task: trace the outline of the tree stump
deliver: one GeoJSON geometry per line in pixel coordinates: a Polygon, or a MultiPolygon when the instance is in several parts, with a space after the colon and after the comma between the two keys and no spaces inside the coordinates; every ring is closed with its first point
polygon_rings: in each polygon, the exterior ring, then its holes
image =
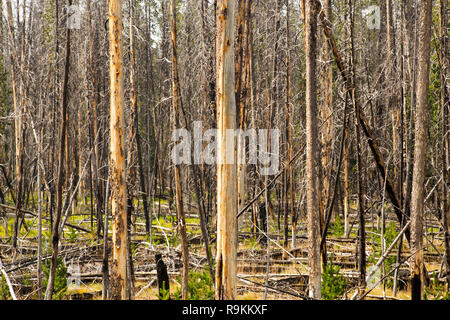
{"type": "Polygon", "coordinates": [[[157,277],[158,285],[159,299],[163,300],[166,299],[170,300],[170,286],[169,277],[167,272],[167,268],[162,258],[160,253],[156,253],[155,256],[156,263],[157,277]]]}

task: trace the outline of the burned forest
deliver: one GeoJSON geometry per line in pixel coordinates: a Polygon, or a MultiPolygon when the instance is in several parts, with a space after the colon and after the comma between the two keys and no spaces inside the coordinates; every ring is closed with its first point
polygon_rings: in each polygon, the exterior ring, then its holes
{"type": "MultiPolygon", "coordinates": [[[[415,300],[450,300],[450,53],[449,49],[450,9],[449,0],[0,0],[0,300],[415,300]]],[[[195,309],[190,305],[183,313],[210,312],[211,317],[223,310],[195,309]]]]}

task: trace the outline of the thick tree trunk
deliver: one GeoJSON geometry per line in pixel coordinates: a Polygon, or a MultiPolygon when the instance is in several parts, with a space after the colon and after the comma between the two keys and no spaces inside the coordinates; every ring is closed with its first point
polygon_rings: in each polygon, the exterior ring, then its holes
{"type": "Polygon", "coordinates": [[[236,235],[237,187],[236,152],[233,138],[226,134],[228,129],[236,129],[235,76],[234,50],[235,12],[235,0],[217,0],[216,25],[216,47],[217,125],[218,130],[217,139],[217,228],[216,275],[216,300],[234,300],[236,296],[236,235]]]}
{"type": "Polygon", "coordinates": [[[318,7],[316,1],[312,0],[305,0],[305,40],[306,62],[306,138],[307,142],[306,165],[307,210],[308,228],[308,245],[309,251],[308,255],[309,265],[309,296],[320,300],[321,296],[321,272],[320,249],[320,218],[318,194],[319,191],[317,167],[319,163],[318,155],[317,136],[318,130],[316,97],[317,93],[316,86],[316,59],[317,29],[317,21],[318,7]]]}
{"type": "Polygon", "coordinates": [[[447,32],[448,26],[447,5],[445,0],[440,0],[440,37],[441,41],[440,46],[441,76],[440,74],[441,84],[441,98],[442,120],[442,139],[441,154],[442,160],[441,168],[442,173],[441,190],[441,203],[442,225],[444,229],[444,239],[446,263],[447,265],[445,269],[448,286],[450,286],[450,232],[449,234],[450,223],[449,200],[448,195],[449,193],[447,188],[449,181],[448,172],[449,164],[449,143],[450,139],[448,131],[449,127],[448,121],[449,117],[449,101],[448,82],[447,80],[449,76],[448,37],[447,32]]]}
{"type": "Polygon", "coordinates": [[[423,295],[423,283],[424,279],[423,268],[423,228],[424,206],[424,193],[425,165],[427,148],[428,114],[428,87],[429,83],[431,28],[432,22],[432,0],[423,0],[421,4],[419,24],[418,72],[417,76],[416,91],[417,99],[415,121],[415,137],[413,174],[411,200],[411,252],[414,253],[411,263],[411,299],[416,300],[420,300],[423,295]]]}
{"type": "Polygon", "coordinates": [[[125,164],[124,125],[123,113],[124,101],[123,75],[122,58],[122,45],[121,41],[122,35],[122,4],[120,0],[109,0],[109,29],[110,51],[110,133],[110,156],[111,202],[111,206],[113,223],[112,227],[113,255],[111,269],[111,298],[114,300],[124,300],[129,298],[127,294],[129,286],[128,272],[127,257],[128,257],[127,208],[127,200],[126,179],[125,174],[126,168],[125,164]]]}

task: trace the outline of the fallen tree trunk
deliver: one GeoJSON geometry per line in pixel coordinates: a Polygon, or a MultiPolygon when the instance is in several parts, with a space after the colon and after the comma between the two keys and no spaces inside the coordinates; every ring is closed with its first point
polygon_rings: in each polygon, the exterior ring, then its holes
{"type": "MultiPolygon", "coordinates": [[[[88,233],[92,233],[88,230],[83,228],[72,224],[66,223],[64,225],[75,229],[81,231],[88,233]]],[[[31,211],[23,209],[20,209],[21,212],[25,214],[28,214],[34,217],[38,217],[39,216],[35,213],[31,211]]],[[[0,204],[0,207],[2,207],[6,209],[13,210],[14,210],[15,213],[16,208],[14,207],[3,204],[0,204]]],[[[44,218],[42,219],[49,220],[48,218],[44,218]]]]}

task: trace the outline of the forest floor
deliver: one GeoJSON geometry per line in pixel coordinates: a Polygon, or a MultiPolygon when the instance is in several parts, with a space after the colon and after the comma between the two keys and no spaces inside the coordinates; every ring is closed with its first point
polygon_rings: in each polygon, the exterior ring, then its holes
{"type": "MultiPolygon", "coordinates": [[[[266,289],[267,299],[299,299],[306,294],[308,280],[307,265],[306,220],[299,221],[295,245],[292,246],[291,230],[289,229],[289,249],[283,249],[284,239],[283,217],[271,216],[269,225],[270,249],[261,241],[262,235],[254,232],[249,214],[240,217],[238,259],[238,300],[262,300],[266,289]]],[[[142,214],[138,214],[132,233],[131,246],[135,278],[135,299],[158,299],[155,262],[155,253],[160,252],[169,272],[171,298],[176,300],[180,289],[180,279],[181,255],[177,233],[175,211],[169,210],[166,201],[153,202],[152,240],[145,232],[145,222],[142,214]]],[[[102,267],[103,243],[96,240],[95,233],[89,233],[66,226],[62,235],[60,272],[57,271],[57,289],[61,293],[54,298],[65,299],[102,299],[102,267]]],[[[15,214],[6,210],[0,228],[0,257],[19,299],[37,299],[36,261],[37,255],[37,218],[26,214],[15,256],[10,246],[15,214]]],[[[351,216],[351,228],[349,237],[344,237],[342,219],[337,215],[331,223],[326,242],[329,262],[334,266],[323,278],[323,299],[350,299],[357,289],[358,270],[356,265],[357,219],[355,211],[351,216]]],[[[194,211],[187,212],[186,219],[189,244],[191,278],[189,295],[191,299],[212,299],[214,294],[199,223],[198,215],[194,211]]],[[[442,269],[442,257],[436,250],[442,251],[442,235],[439,231],[439,225],[437,219],[427,222],[427,240],[424,255],[427,270],[431,279],[442,269]]],[[[399,269],[397,294],[393,295],[393,273],[371,291],[364,299],[410,299],[407,283],[409,272],[407,264],[403,264],[399,269]]],[[[366,240],[367,272],[372,269],[381,254],[380,218],[375,214],[366,221],[366,240]]],[[[74,215],[70,216],[67,223],[88,230],[96,230],[95,221],[91,221],[89,202],[80,201],[74,215]]],[[[47,274],[50,249],[49,220],[43,220],[44,285],[47,274]]],[[[385,227],[386,249],[399,232],[398,224],[388,212],[385,227]]],[[[432,281],[426,291],[429,299],[440,298],[446,289],[441,281],[432,281]]],[[[396,264],[397,246],[385,261],[385,270],[389,271],[396,264]]],[[[3,278],[0,288],[0,299],[8,298],[8,289],[3,278]]],[[[410,251],[403,240],[402,260],[408,257],[410,251]]],[[[212,254],[214,258],[214,233],[211,229],[212,254]]],[[[382,276],[380,271],[375,274],[375,283],[382,276]]],[[[373,286],[372,280],[367,286],[373,286]]]]}

